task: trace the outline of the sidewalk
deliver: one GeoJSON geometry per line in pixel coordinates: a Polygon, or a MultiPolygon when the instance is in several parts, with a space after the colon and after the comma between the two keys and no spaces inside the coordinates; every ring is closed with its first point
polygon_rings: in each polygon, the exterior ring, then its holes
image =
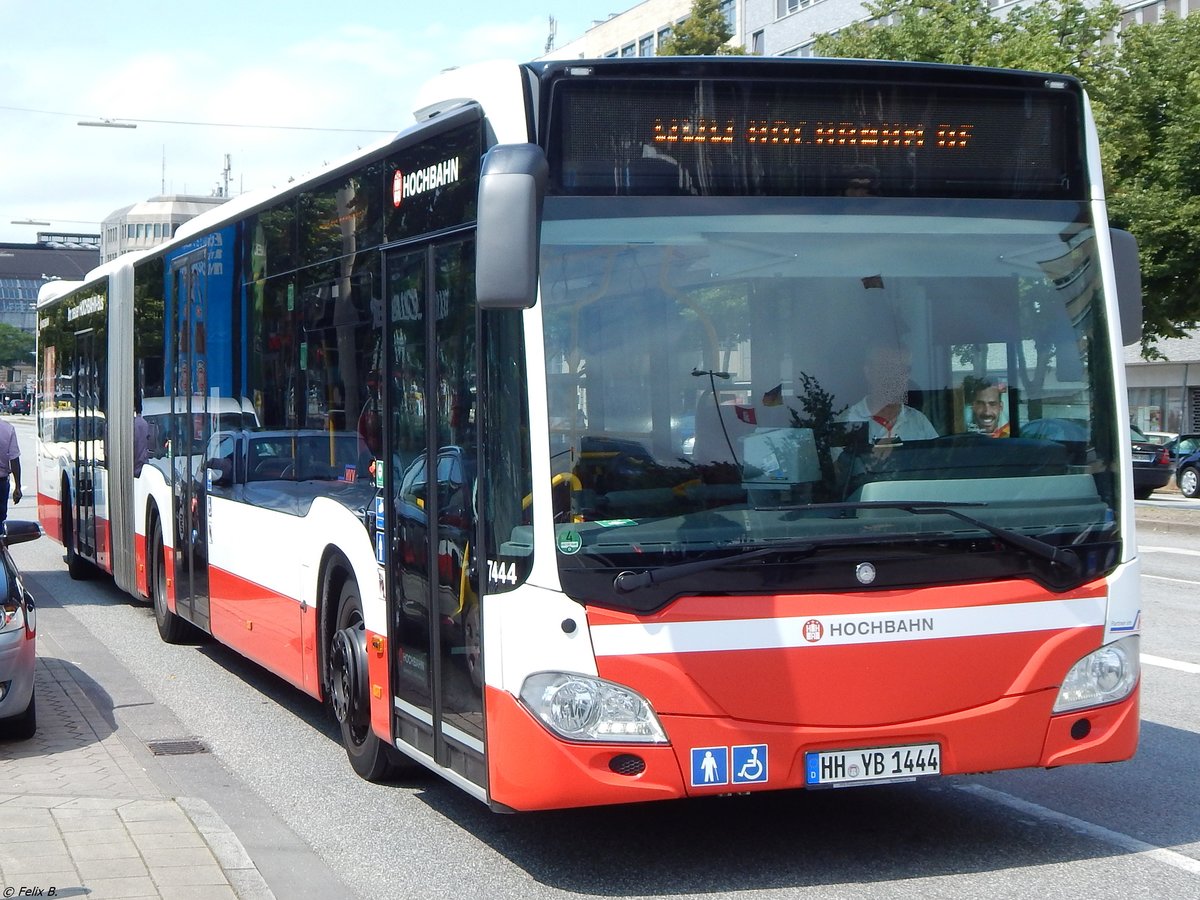
{"type": "Polygon", "coordinates": [[[1193,505],[1194,501],[1189,501],[1172,486],[1154,494],[1154,500],[1160,502],[1153,505],[1144,501],[1135,501],[1135,519],[1139,534],[1159,532],[1200,535],[1200,509],[1193,505]],[[1163,504],[1174,500],[1179,503],[1178,507],[1163,504]]]}
{"type": "Polygon", "coordinates": [[[40,896],[106,898],[177,898],[181,900],[264,900],[275,897],[236,836],[203,799],[167,796],[117,735],[116,725],[93,704],[84,689],[83,674],[44,633],[39,633],[39,656],[36,677],[38,731],[31,740],[19,741],[0,740],[0,897],[40,896]]]}

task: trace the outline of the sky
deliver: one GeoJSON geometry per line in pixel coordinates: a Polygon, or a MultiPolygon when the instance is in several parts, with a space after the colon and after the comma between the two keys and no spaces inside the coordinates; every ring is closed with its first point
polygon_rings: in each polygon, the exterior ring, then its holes
{"type": "Polygon", "coordinates": [[[164,0],[0,0],[5,47],[0,55],[0,242],[33,243],[38,231],[99,233],[101,221],[114,211],[162,193],[210,195],[225,187],[225,155],[230,156],[229,194],[274,187],[378,142],[412,123],[411,100],[421,83],[446,68],[492,59],[528,61],[544,53],[553,15],[559,47],[579,37],[597,20],[633,6],[637,0],[462,0],[434,2],[358,0],[338,3],[211,0],[193,4],[164,0]],[[82,127],[79,120],[136,122],[137,128],[82,127]],[[30,219],[52,225],[11,224],[30,219]]]}

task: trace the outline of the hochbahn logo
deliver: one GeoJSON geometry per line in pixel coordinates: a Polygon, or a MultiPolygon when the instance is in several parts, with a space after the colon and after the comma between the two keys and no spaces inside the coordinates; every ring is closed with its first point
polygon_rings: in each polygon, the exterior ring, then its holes
{"type": "Polygon", "coordinates": [[[455,157],[406,174],[401,170],[395,171],[393,179],[393,204],[398,209],[404,200],[458,181],[459,177],[459,159],[455,157]]]}
{"type": "MultiPolygon", "coordinates": [[[[874,636],[925,633],[934,632],[934,618],[931,616],[896,618],[855,621],[835,621],[828,624],[828,633],[831,638],[870,637],[874,636]]],[[[818,643],[825,637],[826,625],[817,619],[809,619],[802,625],[802,636],[808,643],[818,643]]]]}

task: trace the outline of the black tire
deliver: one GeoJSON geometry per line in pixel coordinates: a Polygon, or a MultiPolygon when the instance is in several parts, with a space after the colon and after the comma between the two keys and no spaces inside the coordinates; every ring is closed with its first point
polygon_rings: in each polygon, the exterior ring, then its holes
{"type": "Polygon", "coordinates": [[[1154,490],[1153,488],[1139,488],[1135,487],[1134,492],[1135,499],[1140,500],[1149,500],[1154,490]]]}
{"type": "Polygon", "coordinates": [[[340,727],[343,744],[352,767],[359,776],[370,782],[382,782],[394,779],[409,767],[405,759],[372,731],[370,723],[370,696],[367,671],[366,635],[361,602],[356,582],[348,577],[343,586],[339,598],[334,632],[327,653],[327,670],[328,701],[335,720],[340,727]]]}
{"type": "Polygon", "coordinates": [[[0,734],[8,738],[19,740],[25,740],[33,737],[36,731],[36,694],[31,694],[29,705],[23,713],[10,719],[0,722],[0,734]]]}
{"type": "Polygon", "coordinates": [[[64,486],[62,506],[61,505],[63,541],[65,552],[65,559],[69,576],[74,580],[87,580],[93,575],[95,570],[89,562],[77,553],[75,546],[74,523],[73,510],[69,492],[64,486]]]}
{"type": "Polygon", "coordinates": [[[1178,478],[1178,483],[1181,493],[1188,498],[1194,498],[1200,495],[1200,473],[1195,466],[1186,466],[1180,472],[1178,478]]]}
{"type": "Polygon", "coordinates": [[[193,630],[191,625],[168,608],[166,592],[166,568],[163,537],[160,521],[156,518],[152,526],[148,543],[147,560],[148,587],[153,607],[156,624],[161,639],[168,644],[178,644],[188,642],[193,630]]]}

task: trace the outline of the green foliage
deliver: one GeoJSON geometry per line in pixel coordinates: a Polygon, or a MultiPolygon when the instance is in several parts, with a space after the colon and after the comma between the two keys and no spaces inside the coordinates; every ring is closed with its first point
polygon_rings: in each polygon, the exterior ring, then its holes
{"type": "Polygon", "coordinates": [[[798,377],[795,394],[803,412],[790,407],[791,427],[812,429],[822,473],[822,480],[816,499],[820,501],[841,500],[841,496],[836,492],[836,486],[840,483],[834,468],[832,449],[836,438],[844,432],[844,426],[838,419],[848,406],[844,405],[834,409],[834,396],[823,388],[817,378],[801,371],[798,377]]]}
{"type": "Polygon", "coordinates": [[[738,55],[746,53],[742,47],[726,45],[733,34],[720,10],[719,0],[695,0],[688,18],[674,28],[670,37],[661,44],[657,52],[661,56],[725,55],[738,55]]]}
{"type": "Polygon", "coordinates": [[[817,37],[814,50],[822,56],[901,60],[1024,69],[1076,75],[1088,86],[1110,79],[1115,48],[1100,41],[1120,19],[1120,8],[1111,0],[1090,7],[1082,0],[1039,0],[1031,5],[1013,9],[1006,15],[993,15],[986,0],[879,0],[865,4],[871,19],[850,25],[837,33],[817,37]],[[892,24],[871,24],[886,21],[892,24]]]}
{"type": "Polygon", "coordinates": [[[32,365],[35,343],[33,335],[17,327],[4,323],[0,323],[0,365],[7,366],[32,365]]]}
{"type": "Polygon", "coordinates": [[[998,40],[1001,22],[990,13],[986,0],[879,0],[865,3],[869,18],[846,27],[837,33],[818,36],[814,48],[819,56],[985,65],[996,65],[993,46],[998,40]],[[892,24],[884,26],[871,23],[890,20],[892,24]]]}
{"type": "Polygon", "coordinates": [[[1156,337],[1178,337],[1196,327],[1200,317],[1200,260],[1195,249],[1200,243],[1200,144],[1196,140],[1200,118],[1200,73],[1195,65],[1200,56],[1200,17],[1178,18],[1170,15],[1155,25],[1131,26],[1122,32],[1119,75],[1110,91],[1096,104],[1112,224],[1132,231],[1139,241],[1145,302],[1143,351],[1151,356],[1156,337]]]}

